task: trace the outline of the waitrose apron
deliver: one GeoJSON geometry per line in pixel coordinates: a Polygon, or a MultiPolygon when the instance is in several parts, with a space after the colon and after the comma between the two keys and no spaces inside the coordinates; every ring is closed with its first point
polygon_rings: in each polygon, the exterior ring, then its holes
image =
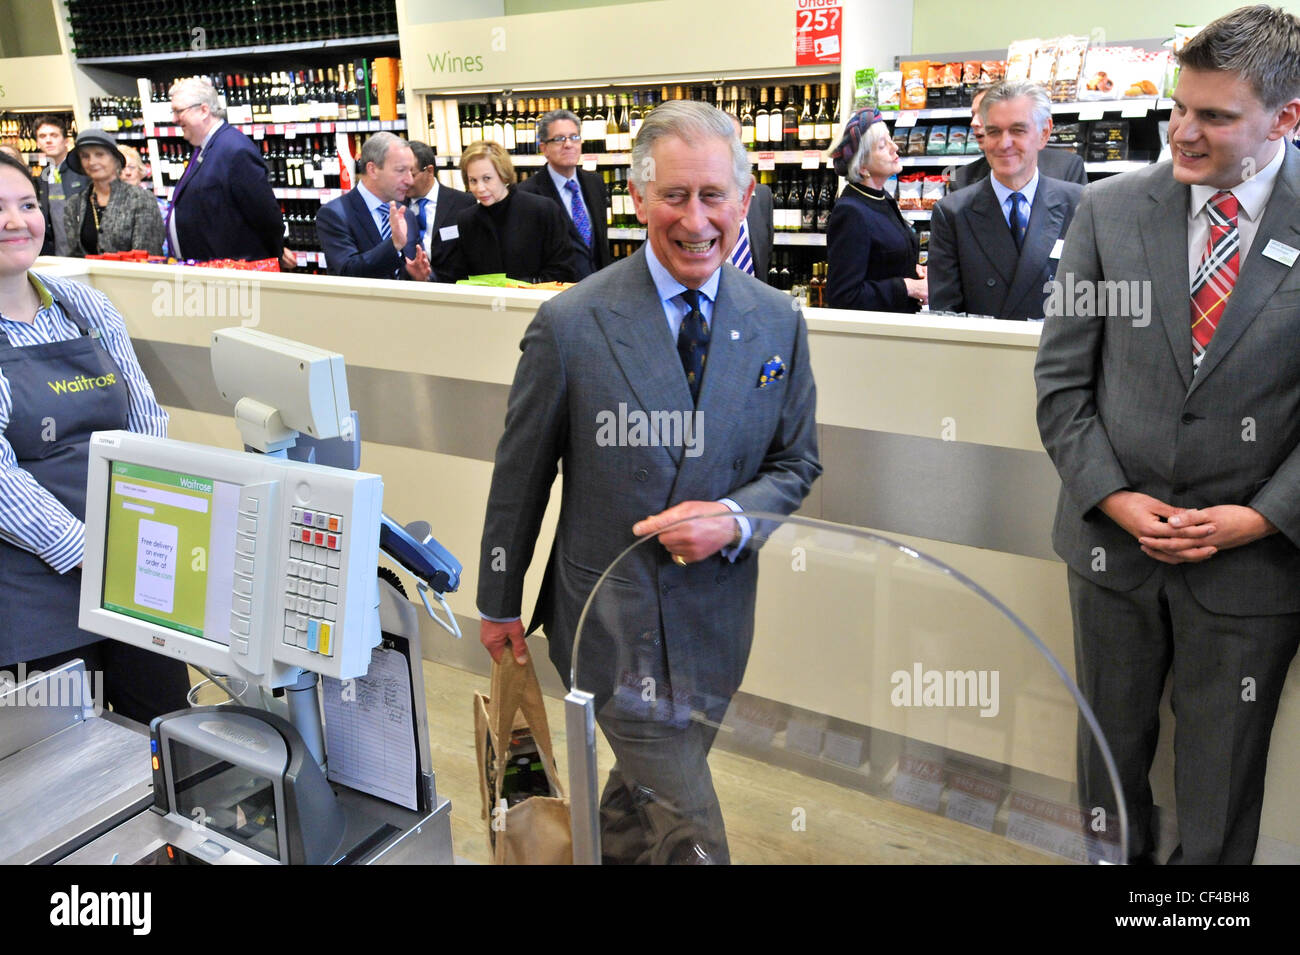
{"type": "MultiPolygon", "coordinates": [[[[49,289],[56,302],[81,333],[73,340],[15,347],[0,330],[0,368],[11,387],[13,411],[4,435],[14,450],[18,465],[26,470],[79,520],[84,520],[89,437],[93,431],[127,428],[129,396],[121,371],[85,318],[66,299],[49,289]],[[57,392],[54,386],[63,383],[68,385],[57,392]]],[[[77,629],[81,575],[79,568],[60,575],[37,556],[0,539],[0,666],[71,650],[102,638],[77,629]]]]}

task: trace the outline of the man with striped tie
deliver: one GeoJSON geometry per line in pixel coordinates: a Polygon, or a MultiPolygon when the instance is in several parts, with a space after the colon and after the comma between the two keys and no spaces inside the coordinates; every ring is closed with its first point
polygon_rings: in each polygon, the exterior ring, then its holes
{"type": "MultiPolygon", "coordinates": [[[[773,199],[770,187],[756,181],[748,213],[742,221],[740,235],[728,258],[738,268],[766,282],[774,244],[773,199]]],[[[732,114],[727,114],[731,119],[738,139],[742,133],[739,119],[732,114]]]]}
{"type": "Polygon", "coordinates": [[[359,180],[355,189],[321,207],[316,217],[316,229],[329,274],[371,278],[428,281],[431,273],[429,256],[419,242],[419,228],[416,213],[401,204],[413,183],[415,162],[413,152],[404,140],[389,132],[379,132],[365,141],[357,162],[359,180]]]}
{"type": "MultiPolygon", "coordinates": [[[[1036,367],[1039,431],[1063,482],[1053,544],[1066,563],[1075,631],[1077,677],[1113,752],[1130,823],[1130,858],[1151,861],[1155,850],[1150,773],[1159,733],[1160,701],[1167,675],[1172,674],[1174,783],[1179,842],[1170,862],[1250,864],[1256,852],[1271,730],[1288,668],[1300,642],[1300,287],[1300,152],[1286,147],[1286,136],[1300,118],[1300,18],[1257,5],[1239,9],[1204,27],[1183,49],[1169,132],[1172,161],[1089,185],[1066,238],[1058,282],[1076,292],[1045,324],[1036,367]],[[1143,292],[1141,309],[1096,308],[1096,293],[1119,286],[1143,292]]],[[[1114,832],[1115,809],[1102,756],[1090,735],[1080,730],[1081,804],[1101,807],[1114,832]]]]}
{"type": "Polygon", "coordinates": [[[565,211],[573,253],[572,257],[579,280],[609,265],[612,259],[607,236],[605,187],[600,175],[579,168],[582,151],[579,117],[567,109],[550,111],[538,121],[537,134],[547,161],[546,167],[517,185],[517,190],[541,196],[559,204],[565,211]]]}

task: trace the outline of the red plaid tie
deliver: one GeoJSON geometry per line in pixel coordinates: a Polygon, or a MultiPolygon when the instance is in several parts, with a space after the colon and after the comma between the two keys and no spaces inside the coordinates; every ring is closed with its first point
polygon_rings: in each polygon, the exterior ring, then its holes
{"type": "Polygon", "coordinates": [[[1225,308],[1238,276],[1239,262],[1238,202],[1231,192],[1218,191],[1207,204],[1206,212],[1210,220],[1210,232],[1206,250],[1193,278],[1191,290],[1191,314],[1194,367],[1198,367],[1225,308]]]}

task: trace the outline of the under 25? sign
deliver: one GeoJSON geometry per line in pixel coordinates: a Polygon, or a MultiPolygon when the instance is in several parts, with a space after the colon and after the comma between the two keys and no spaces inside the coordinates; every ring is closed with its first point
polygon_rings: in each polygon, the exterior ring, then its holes
{"type": "Polygon", "coordinates": [[[796,66],[810,65],[837,64],[841,62],[841,27],[842,21],[841,0],[795,0],[796,25],[795,34],[796,66]]]}

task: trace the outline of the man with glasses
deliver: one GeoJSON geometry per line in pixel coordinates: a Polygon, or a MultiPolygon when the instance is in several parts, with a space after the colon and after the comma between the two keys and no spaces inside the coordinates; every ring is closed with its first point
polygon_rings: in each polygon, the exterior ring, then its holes
{"type": "Polygon", "coordinates": [[[185,139],[195,147],[185,171],[174,189],[166,218],[168,246],[174,257],[203,261],[223,258],[256,260],[281,257],[285,224],[260,153],[248,137],[224,121],[224,113],[213,85],[206,78],[192,77],[177,81],[170,89],[171,112],[185,139]]]}
{"type": "Polygon", "coordinates": [[[548,163],[543,169],[518,185],[518,190],[542,196],[561,204],[568,216],[570,237],[579,280],[610,264],[611,258],[606,228],[606,195],[602,177],[578,168],[582,151],[578,117],[568,109],[550,111],[538,121],[538,136],[548,163]]]}

